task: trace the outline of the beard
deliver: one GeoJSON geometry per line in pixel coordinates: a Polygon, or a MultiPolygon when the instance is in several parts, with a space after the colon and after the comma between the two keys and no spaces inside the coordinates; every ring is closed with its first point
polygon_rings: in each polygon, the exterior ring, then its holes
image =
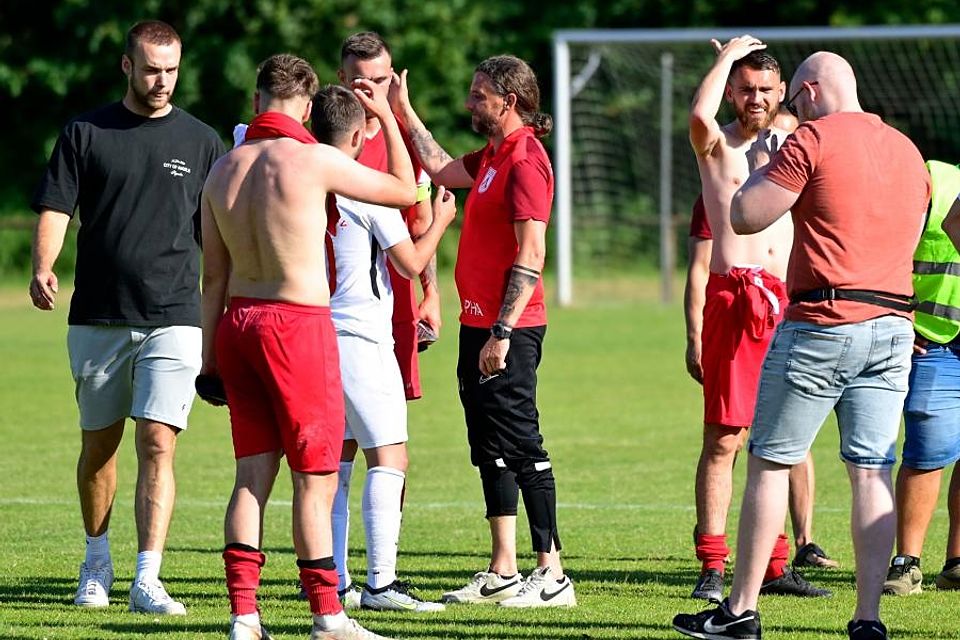
{"type": "Polygon", "coordinates": [[[745,109],[736,108],[736,116],[742,127],[748,133],[755,134],[762,130],[770,127],[776,114],[779,106],[775,105],[765,113],[759,115],[759,117],[754,115],[745,109]]]}
{"type": "Polygon", "coordinates": [[[472,115],[471,120],[472,129],[477,133],[488,138],[492,138],[496,134],[497,128],[497,120],[489,114],[481,114],[477,113],[472,115]]]}
{"type": "Polygon", "coordinates": [[[167,107],[170,101],[171,93],[167,91],[158,94],[148,90],[144,90],[131,82],[130,86],[133,98],[135,102],[146,110],[159,111],[167,107]]]}

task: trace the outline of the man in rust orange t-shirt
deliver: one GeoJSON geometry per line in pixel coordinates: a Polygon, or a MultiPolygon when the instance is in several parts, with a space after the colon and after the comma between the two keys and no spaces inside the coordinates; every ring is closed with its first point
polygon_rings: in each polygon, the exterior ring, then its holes
{"type": "Polygon", "coordinates": [[[891,474],[900,417],[908,381],[913,340],[912,260],[930,197],[930,180],[919,151],[905,136],[859,107],[854,71],[841,56],[819,51],[803,62],[792,79],[790,104],[803,123],[767,166],[753,173],[733,199],[730,222],[739,234],[757,233],[791,210],[796,231],[786,280],[790,304],[765,359],[749,447],[748,475],[739,528],[735,577],[730,597],[716,609],[674,617],[674,628],[687,636],[721,638],[760,638],[760,623],[756,605],[765,565],[786,512],[789,468],[803,460],[829,411],[836,411],[840,433],[840,454],[847,467],[853,493],[852,529],[856,560],[857,605],[847,630],[851,640],[885,640],[888,632],[879,619],[879,603],[896,528],[891,474]]]}
{"type": "Polygon", "coordinates": [[[456,267],[456,280],[461,303],[458,379],[473,464],[479,468],[493,543],[490,565],[462,588],[444,594],[443,601],[467,603],[496,602],[508,607],[575,606],[574,586],[561,567],[556,513],[556,493],[551,461],[543,447],[536,404],[537,368],[541,359],[546,320],[541,272],[544,263],[546,230],[553,196],[553,175],[547,154],[538,139],[552,129],[552,119],[539,111],[539,90],[534,73],[525,62],[512,56],[494,56],[477,66],[466,104],[475,131],[487,138],[486,148],[454,160],[433,139],[408,102],[405,70],[391,94],[393,110],[408,132],[420,161],[436,184],[469,189],[456,267]],[[538,567],[525,579],[518,573],[516,553],[516,514],[522,491],[538,567]]]}

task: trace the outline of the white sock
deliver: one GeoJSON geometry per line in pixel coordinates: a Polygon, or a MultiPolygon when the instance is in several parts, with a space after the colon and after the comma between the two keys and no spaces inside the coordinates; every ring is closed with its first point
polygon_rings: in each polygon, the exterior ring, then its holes
{"type": "Polygon", "coordinates": [[[137,554],[136,572],[134,582],[155,582],[159,580],[159,575],[162,559],[162,552],[156,551],[142,551],[137,554]]]}
{"type": "Polygon", "coordinates": [[[233,615],[233,620],[241,623],[249,627],[257,629],[260,627],[260,617],[259,612],[255,612],[247,614],[233,615]]]}
{"type": "Polygon", "coordinates": [[[101,536],[86,536],[86,543],[85,564],[90,568],[110,566],[112,563],[107,530],[101,536]]]}
{"type": "Polygon", "coordinates": [[[363,519],[365,528],[368,569],[367,583],[371,588],[378,589],[388,586],[396,580],[396,565],[401,519],[401,502],[405,480],[405,473],[396,469],[379,465],[368,470],[362,499],[363,519]]]}
{"type": "Polygon", "coordinates": [[[348,618],[344,611],[341,611],[336,614],[330,615],[313,615],[313,620],[323,631],[329,631],[343,627],[347,623],[348,618]]]}
{"type": "Polygon", "coordinates": [[[344,591],[350,584],[351,580],[347,565],[349,529],[349,492],[353,466],[353,462],[341,461],[339,466],[338,487],[333,503],[332,511],[333,557],[337,569],[339,582],[337,591],[344,591]]]}

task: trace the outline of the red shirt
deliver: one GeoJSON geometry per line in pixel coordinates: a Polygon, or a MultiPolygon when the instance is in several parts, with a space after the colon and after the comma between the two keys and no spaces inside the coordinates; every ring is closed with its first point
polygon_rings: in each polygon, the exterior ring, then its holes
{"type": "MultiPolygon", "coordinates": [[[[912,295],[912,258],[919,238],[931,193],[930,178],[919,151],[908,138],[873,114],[843,111],[803,124],[790,136],[765,170],[770,181],[800,195],[791,210],[794,223],[794,240],[787,273],[788,292],[791,297],[813,289],[838,288],[875,290],[907,296],[912,295]]],[[[912,314],[854,301],[826,301],[822,302],[790,304],[786,318],[826,325],[856,323],[892,313],[910,318],[912,314]]]]}
{"type": "MultiPolygon", "coordinates": [[[[496,152],[491,144],[462,158],[464,167],[475,180],[466,201],[455,271],[455,276],[462,307],[459,321],[464,325],[479,328],[489,328],[498,319],[509,274],[520,250],[513,223],[532,219],[548,223],[553,199],[554,179],[549,157],[531,127],[523,127],[508,135],[496,152]]],[[[537,283],[532,296],[515,327],[545,326],[547,318],[541,278],[537,283]]]]}
{"type": "MultiPolygon", "coordinates": [[[[407,278],[397,272],[389,259],[387,265],[394,294],[394,302],[393,323],[404,323],[419,319],[419,309],[413,280],[407,278]]],[[[388,172],[387,149],[382,127],[374,137],[366,140],[360,155],[356,160],[365,166],[384,172],[388,172]]],[[[414,176],[418,177],[422,170],[421,166],[415,154],[410,148],[410,144],[406,135],[403,136],[413,165],[414,176]]],[[[401,211],[405,221],[409,224],[410,216],[415,214],[416,205],[401,211]]]]}
{"type": "Polygon", "coordinates": [[[689,233],[690,237],[698,238],[704,240],[713,240],[712,232],[706,214],[702,193],[698,197],[693,207],[689,233]]]}

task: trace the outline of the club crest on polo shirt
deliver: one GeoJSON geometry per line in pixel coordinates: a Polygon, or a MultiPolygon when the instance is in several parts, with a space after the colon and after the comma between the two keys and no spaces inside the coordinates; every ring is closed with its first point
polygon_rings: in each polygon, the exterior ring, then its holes
{"type": "Polygon", "coordinates": [[[490,185],[497,172],[494,168],[490,167],[487,171],[482,180],[478,188],[478,193],[482,193],[486,192],[490,185]]]}

